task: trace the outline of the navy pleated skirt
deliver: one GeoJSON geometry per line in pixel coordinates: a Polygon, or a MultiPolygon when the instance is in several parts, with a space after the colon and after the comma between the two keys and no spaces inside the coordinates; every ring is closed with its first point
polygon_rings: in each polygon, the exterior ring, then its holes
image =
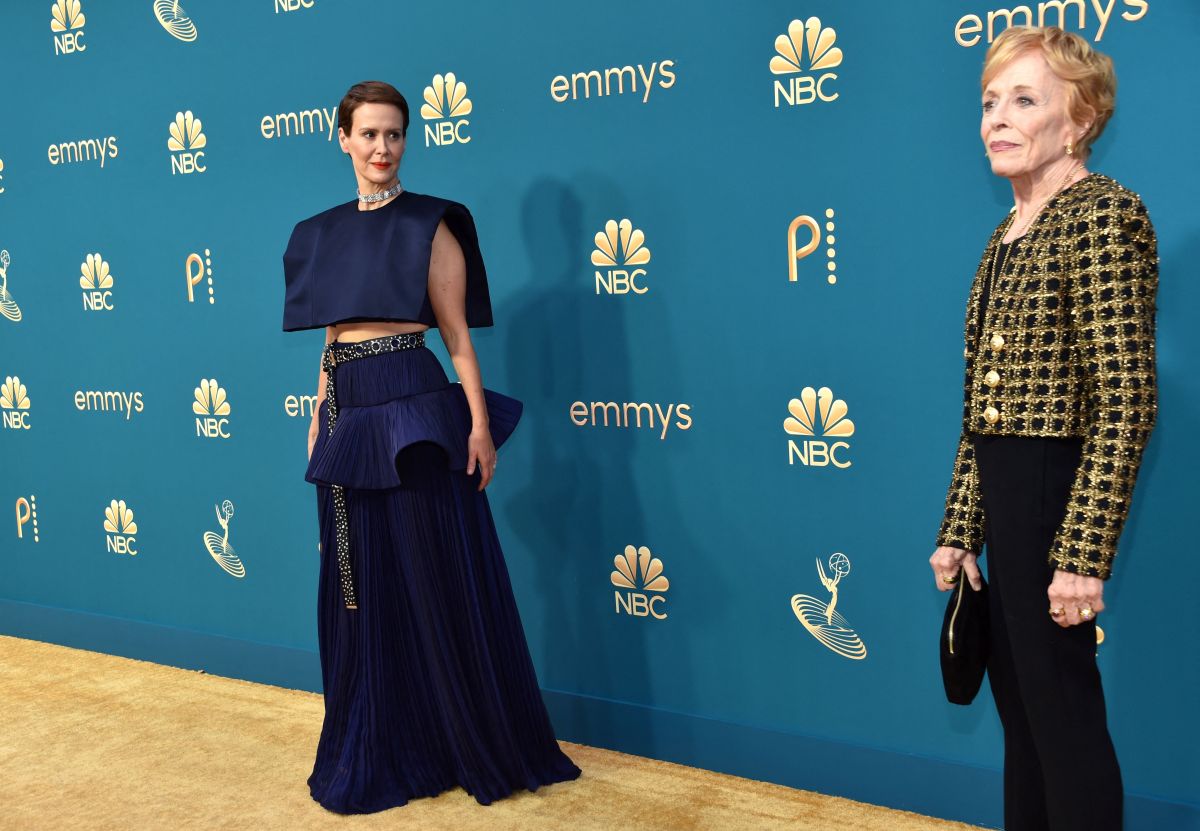
{"type": "MultiPolygon", "coordinates": [[[[306,476],[317,488],[322,557],[318,592],[318,630],[326,712],[309,786],[314,800],[337,813],[371,813],[460,786],[485,805],[516,791],[577,778],[581,772],[559,748],[540,693],[487,498],[478,488],[479,477],[465,475],[470,415],[460,384],[450,384],[435,355],[423,347],[359,358],[336,366],[337,427],[329,436],[327,406],[321,406],[319,435],[306,476]],[[357,609],[345,608],[337,564],[332,487],[344,487],[357,609]]],[[[486,396],[495,444],[504,442],[520,415],[520,403],[489,391],[486,396]]]]}

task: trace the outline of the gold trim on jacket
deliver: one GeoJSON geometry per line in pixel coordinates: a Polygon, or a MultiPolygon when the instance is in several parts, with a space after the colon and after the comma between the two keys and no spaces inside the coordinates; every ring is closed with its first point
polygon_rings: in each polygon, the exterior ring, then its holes
{"type": "Polygon", "coordinates": [[[1082,438],[1083,448],[1064,518],[1051,545],[1049,560],[1059,569],[1108,579],[1142,456],[1156,417],[1155,318],[1158,260],[1155,233],[1140,198],[1107,176],[1091,174],[1053,197],[1020,241],[992,285],[981,321],[979,300],[1008,218],[993,233],[976,274],[967,305],[963,425],[938,543],[979,552],[984,542],[985,522],[970,434],[1082,438]]]}

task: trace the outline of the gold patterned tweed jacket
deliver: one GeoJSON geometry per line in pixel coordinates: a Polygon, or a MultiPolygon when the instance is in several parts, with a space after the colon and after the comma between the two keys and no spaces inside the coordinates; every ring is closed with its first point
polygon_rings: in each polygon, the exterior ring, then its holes
{"type": "Polygon", "coordinates": [[[985,525],[971,434],[1082,438],[1083,445],[1065,516],[1055,535],[1048,559],[1059,569],[1108,579],[1142,456],[1156,417],[1155,306],[1158,272],[1157,240],[1141,198],[1106,176],[1091,173],[1050,200],[994,279],[985,309],[980,309],[980,296],[1008,222],[1007,218],[994,232],[985,251],[969,296],[965,329],[966,357],[963,425],[938,543],[980,552],[985,525]]]}

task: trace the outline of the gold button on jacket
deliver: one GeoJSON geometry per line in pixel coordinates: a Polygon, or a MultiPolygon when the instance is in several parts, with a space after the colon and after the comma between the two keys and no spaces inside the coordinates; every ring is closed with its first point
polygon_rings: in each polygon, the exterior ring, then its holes
{"type": "Polygon", "coordinates": [[[938,543],[980,552],[986,527],[970,434],[1082,438],[1084,443],[1066,512],[1050,550],[1050,563],[1066,571],[1108,578],[1142,456],[1156,418],[1155,303],[1158,274],[1157,238],[1140,198],[1107,176],[1090,174],[1052,199],[1013,251],[991,287],[986,310],[979,309],[980,297],[1007,222],[1002,222],[989,240],[969,296],[965,329],[966,357],[963,425],[938,543]]]}

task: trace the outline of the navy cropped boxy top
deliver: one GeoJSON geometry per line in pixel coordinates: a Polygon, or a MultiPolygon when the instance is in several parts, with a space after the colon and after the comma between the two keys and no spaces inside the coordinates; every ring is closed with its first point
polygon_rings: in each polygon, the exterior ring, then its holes
{"type": "Polygon", "coordinates": [[[351,321],[405,321],[437,326],[427,288],[432,241],[439,222],[444,220],[462,248],[466,264],[466,319],[469,327],[491,326],[493,321],[486,275],[473,218],[465,205],[436,197],[404,191],[379,209],[360,211],[357,200],[341,204],[296,224],[283,257],[286,288],[282,329],[286,331],[313,329],[351,321]]]}

